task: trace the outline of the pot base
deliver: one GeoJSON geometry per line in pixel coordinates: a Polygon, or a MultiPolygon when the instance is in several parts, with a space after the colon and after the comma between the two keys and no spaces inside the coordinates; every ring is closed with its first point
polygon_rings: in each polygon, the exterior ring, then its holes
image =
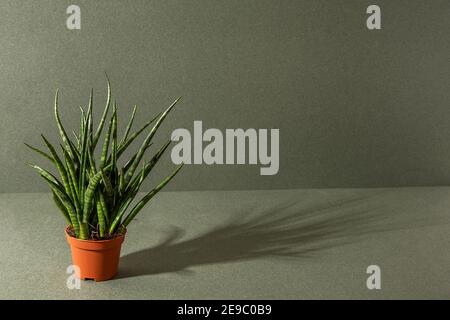
{"type": "Polygon", "coordinates": [[[77,274],[77,277],[81,280],[85,281],[89,281],[100,282],[110,280],[116,277],[117,273],[109,277],[95,278],[91,278],[83,276],[77,274]]]}

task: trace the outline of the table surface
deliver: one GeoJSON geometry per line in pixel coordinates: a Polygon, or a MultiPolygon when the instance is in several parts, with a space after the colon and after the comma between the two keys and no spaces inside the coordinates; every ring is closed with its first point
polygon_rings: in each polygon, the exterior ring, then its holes
{"type": "Polygon", "coordinates": [[[0,299],[397,299],[450,299],[450,187],[428,187],[423,188],[355,189],[323,189],[239,191],[163,192],[151,201],[129,227],[122,249],[119,274],[116,279],[104,282],[82,281],[80,289],[68,289],[66,268],[71,264],[69,249],[63,234],[64,220],[53,204],[49,194],[0,194],[0,299]],[[368,265],[378,265],[381,270],[381,290],[369,290],[366,286],[368,265]]]}

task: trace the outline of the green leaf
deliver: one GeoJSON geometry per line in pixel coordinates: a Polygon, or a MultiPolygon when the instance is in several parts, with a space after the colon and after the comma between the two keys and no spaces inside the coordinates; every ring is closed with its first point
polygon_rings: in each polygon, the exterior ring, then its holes
{"type": "Polygon", "coordinates": [[[134,119],[137,107],[136,104],[133,109],[131,117],[126,127],[126,129],[123,137],[119,145],[122,145],[127,139],[129,133],[131,129],[134,119]]]}
{"type": "Polygon", "coordinates": [[[61,122],[60,116],[59,113],[59,106],[58,102],[59,90],[57,90],[55,95],[54,104],[54,111],[55,117],[60,134],[61,137],[69,154],[73,159],[74,155],[74,152],[73,152],[71,144],[69,143],[69,139],[65,130],[61,122]]]}
{"type": "Polygon", "coordinates": [[[111,134],[113,129],[114,117],[114,113],[115,115],[117,111],[115,108],[111,117],[109,124],[107,133],[106,134],[102,148],[100,163],[100,169],[102,169],[105,165],[107,161],[108,155],[108,150],[110,142],[111,134]]]}
{"type": "Polygon", "coordinates": [[[48,159],[53,163],[54,161],[53,157],[45,152],[26,143],[24,143],[27,147],[43,156],[48,159]]]}
{"type": "Polygon", "coordinates": [[[81,150],[80,155],[81,153],[81,158],[79,172],[79,187],[80,199],[84,199],[84,195],[86,182],[86,173],[87,167],[86,167],[88,159],[88,145],[89,133],[87,129],[86,131],[88,121],[87,117],[85,118],[83,122],[82,127],[82,133],[83,133],[82,137],[81,150]]]}
{"type": "Polygon", "coordinates": [[[137,203],[133,208],[124,221],[123,224],[126,227],[135,217],[139,212],[146,204],[149,200],[155,196],[163,187],[167,185],[168,182],[180,171],[183,166],[184,165],[180,165],[172,174],[167,177],[156,187],[152,190],[137,203]]]}
{"type": "MultiPolygon", "coordinates": [[[[126,172],[129,168],[136,157],[137,155],[137,153],[131,157],[126,163],[123,168],[124,172],[126,172]]],[[[150,143],[150,144],[146,146],[146,150],[147,149],[153,145],[153,143],[150,143]]]]}
{"type": "Polygon", "coordinates": [[[96,166],[93,154],[93,151],[90,145],[89,144],[88,151],[88,158],[90,166],[90,170],[93,175],[96,171],[97,172],[96,166]]]}
{"type": "Polygon", "coordinates": [[[148,175],[160,159],[171,143],[171,139],[163,145],[148,163],[144,165],[140,175],[137,175],[130,183],[126,188],[128,189],[130,186],[134,186],[139,183],[139,187],[142,182],[148,175]],[[141,180],[140,182],[138,181],[141,180]]]}
{"type": "MultiPolygon", "coordinates": [[[[83,149],[82,148],[84,133],[85,121],[86,123],[85,113],[83,107],[80,106],[80,113],[81,111],[80,118],[80,125],[79,142],[79,150],[83,149]]],[[[81,159],[80,162],[81,164],[81,159]]]]}
{"type": "Polygon", "coordinates": [[[157,116],[149,121],[142,127],[137,131],[131,135],[128,139],[119,145],[118,150],[118,154],[117,152],[118,158],[123,154],[123,153],[136,138],[149,126],[156,120],[160,117],[161,113],[160,112],[157,116]]]}
{"type": "Polygon", "coordinates": [[[82,218],[83,223],[88,223],[89,214],[90,214],[92,207],[95,192],[100,181],[104,170],[105,172],[110,166],[110,165],[98,172],[90,179],[88,187],[85,193],[83,211],[83,220],[82,218]]]}
{"type": "Polygon", "coordinates": [[[49,141],[46,139],[44,135],[41,135],[41,136],[51,153],[54,160],[56,166],[61,177],[63,184],[64,187],[67,193],[71,198],[73,201],[74,197],[72,193],[67,175],[67,172],[65,167],[58,155],[56,151],[49,141]]]}
{"type": "Polygon", "coordinates": [[[93,140],[94,136],[93,129],[93,117],[92,113],[93,111],[93,89],[91,89],[90,97],[89,101],[88,110],[88,120],[89,118],[88,125],[89,135],[90,141],[90,145],[93,145],[93,140]]]}
{"type": "Polygon", "coordinates": [[[122,167],[119,172],[119,194],[121,194],[124,190],[124,170],[122,167]]]}
{"type": "Polygon", "coordinates": [[[68,153],[64,148],[63,151],[68,174],[68,178],[74,198],[73,201],[74,201],[77,213],[80,213],[81,209],[80,201],[80,197],[77,178],[76,171],[74,164],[68,153]]]}
{"type": "Polygon", "coordinates": [[[56,194],[52,189],[53,199],[56,205],[63,215],[69,224],[69,225],[73,227],[67,209],[59,198],[56,194]]]}
{"type": "Polygon", "coordinates": [[[94,137],[93,142],[93,148],[97,147],[96,146],[104,126],[105,121],[110,107],[111,95],[111,88],[110,81],[107,74],[106,74],[108,91],[107,95],[107,99],[106,103],[100,122],[94,137]]]}
{"type": "Polygon", "coordinates": [[[102,180],[105,187],[106,194],[109,199],[110,199],[113,197],[114,193],[112,185],[110,180],[108,176],[103,172],[102,175],[102,180]]]}
{"type": "Polygon", "coordinates": [[[63,192],[65,192],[65,190],[62,184],[53,174],[46,170],[36,165],[29,163],[25,163],[29,166],[37,170],[40,175],[47,180],[52,182],[56,186],[63,192]]]}
{"type": "Polygon", "coordinates": [[[102,207],[102,211],[104,215],[106,223],[107,224],[109,224],[109,214],[108,207],[105,200],[103,192],[100,189],[99,192],[99,200],[102,207]]]}
{"type": "Polygon", "coordinates": [[[159,118],[154,126],[142,144],[135,159],[130,167],[130,168],[127,173],[125,179],[125,184],[127,185],[133,176],[136,169],[143,156],[146,149],[146,147],[151,141],[157,130],[165,118],[181,98],[182,97],[180,97],[173,102],[163,113],[159,118]]]}
{"type": "MultiPolygon", "coordinates": [[[[115,177],[117,170],[117,146],[118,148],[117,141],[117,106],[115,106],[116,113],[115,111],[113,115],[112,134],[112,155],[111,153],[112,158],[111,163],[112,165],[111,170],[113,177],[115,177]]],[[[115,178],[114,181],[113,179],[115,185],[117,182],[115,178]]]]}
{"type": "Polygon", "coordinates": [[[111,224],[109,230],[109,234],[113,234],[114,233],[122,218],[127,209],[131,203],[133,199],[131,198],[129,198],[120,206],[118,211],[114,218],[114,219],[111,224]]]}
{"type": "Polygon", "coordinates": [[[96,206],[97,216],[99,227],[99,234],[102,239],[105,235],[105,230],[106,226],[105,215],[103,211],[103,208],[99,199],[99,195],[96,200],[96,206]]]}
{"type": "Polygon", "coordinates": [[[74,137],[77,144],[77,147],[80,148],[80,140],[78,136],[75,132],[75,131],[72,130],[72,133],[74,137]]]}
{"type": "Polygon", "coordinates": [[[72,151],[73,149],[74,156],[72,160],[73,160],[74,165],[79,165],[81,157],[79,152],[77,148],[72,141],[69,140],[69,142],[71,145],[72,151]]]}
{"type": "Polygon", "coordinates": [[[76,235],[77,237],[79,234],[79,218],[77,215],[75,210],[69,197],[55,182],[43,175],[41,175],[44,179],[49,184],[52,191],[57,195],[64,206],[67,210],[68,214],[76,235]]]}

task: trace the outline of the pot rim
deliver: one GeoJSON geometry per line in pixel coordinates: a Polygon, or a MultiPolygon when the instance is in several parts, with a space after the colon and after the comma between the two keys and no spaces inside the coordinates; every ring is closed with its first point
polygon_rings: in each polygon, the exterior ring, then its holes
{"type": "Polygon", "coordinates": [[[124,232],[121,234],[109,239],[99,240],[89,240],[81,239],[71,236],[68,232],[68,228],[69,230],[70,226],[66,226],[64,229],[64,232],[67,237],[75,241],[77,241],[87,243],[107,243],[111,242],[116,241],[121,238],[124,238],[126,234],[127,230],[128,229],[124,228],[124,232]]]}

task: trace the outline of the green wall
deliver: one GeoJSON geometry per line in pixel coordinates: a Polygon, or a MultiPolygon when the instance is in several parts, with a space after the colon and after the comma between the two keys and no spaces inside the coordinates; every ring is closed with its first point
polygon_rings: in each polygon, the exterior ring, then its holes
{"type": "MultiPolygon", "coordinates": [[[[160,111],[179,95],[184,97],[182,104],[172,113],[159,134],[160,142],[169,137],[172,130],[181,127],[192,129],[194,120],[202,120],[204,128],[280,128],[280,171],[276,176],[259,176],[259,166],[236,165],[232,166],[187,165],[168,190],[293,188],[308,187],[364,187],[449,184],[450,180],[450,36],[450,1],[417,1],[413,0],[375,1],[382,8],[382,31],[369,31],[365,25],[367,7],[372,1],[341,0],[277,1],[214,0],[192,1],[0,1],[0,192],[47,192],[47,187],[23,162],[34,161],[46,164],[23,146],[24,141],[39,145],[41,131],[56,143],[57,134],[52,112],[52,101],[55,89],[60,88],[63,120],[70,128],[78,125],[78,106],[87,103],[90,87],[94,88],[98,116],[106,93],[104,71],[108,72],[112,82],[114,95],[120,106],[120,115],[126,118],[135,102],[139,107],[138,125],[160,111]],[[66,8],[70,3],[81,6],[81,30],[68,31],[65,24],[66,8]]],[[[161,176],[173,169],[170,159],[166,156],[166,163],[159,166],[161,176]]]]}

